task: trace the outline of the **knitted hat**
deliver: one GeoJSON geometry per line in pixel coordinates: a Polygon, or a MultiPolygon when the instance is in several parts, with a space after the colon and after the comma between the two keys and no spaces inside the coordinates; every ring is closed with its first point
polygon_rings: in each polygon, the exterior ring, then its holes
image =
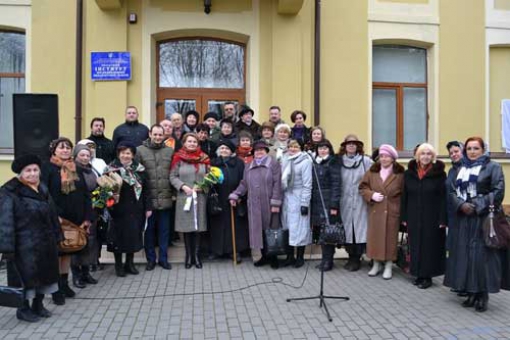
{"type": "Polygon", "coordinates": [[[217,147],[218,150],[220,146],[224,145],[228,147],[231,151],[233,154],[236,150],[236,148],[235,146],[230,140],[226,139],[220,139],[217,147]]]}
{"type": "Polygon", "coordinates": [[[396,149],[392,146],[388,144],[382,144],[379,148],[379,156],[384,154],[389,156],[393,158],[394,160],[398,159],[398,153],[396,149]]]}
{"type": "Polygon", "coordinates": [[[75,159],[79,153],[80,151],[85,150],[89,151],[90,155],[91,153],[91,152],[90,148],[86,145],[81,144],[77,144],[73,151],[73,158],[75,159]]]}
{"type": "Polygon", "coordinates": [[[205,121],[210,118],[212,118],[216,120],[216,121],[220,120],[219,115],[215,112],[211,111],[206,113],[203,120],[205,121]]]}
{"type": "Polygon", "coordinates": [[[17,174],[20,174],[23,169],[27,166],[30,165],[35,164],[41,167],[41,162],[40,158],[36,155],[32,154],[27,154],[18,157],[12,162],[11,167],[12,171],[17,174]]]}

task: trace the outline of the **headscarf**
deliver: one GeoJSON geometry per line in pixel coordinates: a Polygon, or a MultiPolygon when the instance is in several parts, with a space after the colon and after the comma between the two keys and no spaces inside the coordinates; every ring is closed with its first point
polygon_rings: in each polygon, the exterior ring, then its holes
{"type": "Polygon", "coordinates": [[[112,163],[108,168],[106,172],[118,172],[125,183],[133,187],[137,201],[141,198],[142,191],[142,182],[141,173],[145,171],[145,167],[141,164],[135,161],[130,164],[125,166],[121,163],[119,159],[115,159],[112,163]]]}

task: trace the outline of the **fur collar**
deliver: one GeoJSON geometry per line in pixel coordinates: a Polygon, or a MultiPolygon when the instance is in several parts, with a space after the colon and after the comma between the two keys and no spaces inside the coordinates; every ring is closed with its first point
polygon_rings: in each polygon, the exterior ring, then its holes
{"type": "MultiPolygon", "coordinates": [[[[404,167],[397,162],[396,161],[393,165],[393,173],[395,174],[399,174],[404,173],[405,169],[404,167]]],[[[379,162],[375,162],[370,168],[370,172],[379,173],[381,169],[381,165],[379,162]]]]}
{"type": "MultiPolygon", "coordinates": [[[[445,164],[441,161],[436,159],[435,163],[432,164],[432,168],[428,171],[425,177],[433,177],[440,176],[444,173],[445,169],[445,164]]],[[[417,170],[418,165],[416,160],[412,159],[408,164],[408,170],[413,173],[417,175],[417,170]]]]}

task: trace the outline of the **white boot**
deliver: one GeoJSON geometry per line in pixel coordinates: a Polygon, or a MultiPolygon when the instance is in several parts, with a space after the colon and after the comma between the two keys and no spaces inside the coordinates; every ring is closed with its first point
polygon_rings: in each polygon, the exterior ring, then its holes
{"type": "Polygon", "coordinates": [[[371,269],[368,273],[369,276],[373,277],[378,275],[380,271],[381,267],[381,262],[373,260],[373,265],[371,269]]]}
{"type": "Polygon", "coordinates": [[[382,274],[383,279],[388,280],[392,278],[392,268],[393,262],[391,261],[386,261],[385,264],[383,275],[382,274]]]}

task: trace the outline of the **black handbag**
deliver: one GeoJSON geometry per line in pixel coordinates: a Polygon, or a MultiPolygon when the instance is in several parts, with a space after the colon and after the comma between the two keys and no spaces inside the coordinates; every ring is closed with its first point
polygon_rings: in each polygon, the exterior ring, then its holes
{"type": "Polygon", "coordinates": [[[265,255],[269,257],[287,254],[288,245],[289,241],[289,230],[283,229],[281,225],[280,218],[280,214],[273,213],[271,216],[271,228],[264,230],[265,251],[265,255]]]}
{"type": "MultiPolygon", "coordinates": [[[[0,306],[6,307],[17,308],[22,308],[25,298],[25,291],[23,287],[0,286],[0,306]]],[[[9,271],[11,270],[18,275],[21,281],[21,278],[14,262],[10,260],[7,260],[7,266],[9,271]]]]}
{"type": "Polygon", "coordinates": [[[208,212],[210,216],[216,216],[224,212],[219,199],[219,195],[216,190],[212,187],[209,194],[207,205],[208,212]]]}
{"type": "Polygon", "coordinates": [[[489,192],[489,213],[484,222],[482,227],[485,244],[488,247],[494,249],[503,249],[507,248],[510,242],[510,225],[507,220],[502,207],[500,209],[496,210],[494,203],[494,194],[489,192]]]}
{"type": "Polygon", "coordinates": [[[405,273],[409,273],[410,269],[410,248],[408,238],[408,233],[406,232],[402,232],[401,235],[397,250],[397,258],[396,263],[398,267],[402,269],[405,273]]]}
{"type": "Polygon", "coordinates": [[[324,245],[341,245],[345,244],[346,240],[346,236],[345,231],[343,224],[337,222],[333,224],[328,224],[326,223],[321,225],[320,228],[319,244],[324,245]]]}

